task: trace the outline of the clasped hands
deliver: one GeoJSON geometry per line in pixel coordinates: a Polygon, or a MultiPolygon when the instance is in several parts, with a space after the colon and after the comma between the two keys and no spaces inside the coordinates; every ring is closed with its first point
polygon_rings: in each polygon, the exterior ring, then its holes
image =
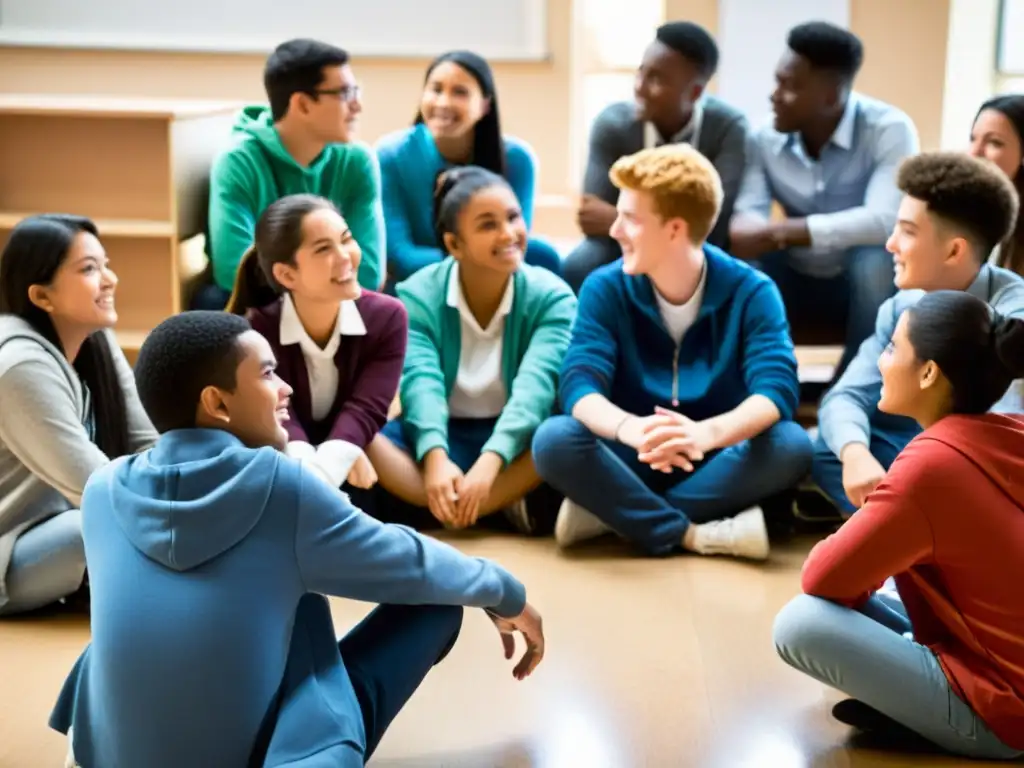
{"type": "Polygon", "coordinates": [[[475,524],[479,516],[482,506],[490,494],[493,485],[504,466],[504,461],[499,455],[485,450],[468,471],[464,473],[448,456],[443,448],[435,448],[424,457],[423,476],[428,508],[432,515],[448,528],[464,529],[475,524]]]}
{"type": "Polygon", "coordinates": [[[715,429],[706,421],[695,421],[678,412],[658,406],[653,414],[645,417],[629,416],[622,424],[617,435],[619,441],[637,450],[639,460],[649,465],[655,470],[669,474],[675,469],[692,472],[696,463],[702,461],[707,453],[715,449],[715,429]]]}

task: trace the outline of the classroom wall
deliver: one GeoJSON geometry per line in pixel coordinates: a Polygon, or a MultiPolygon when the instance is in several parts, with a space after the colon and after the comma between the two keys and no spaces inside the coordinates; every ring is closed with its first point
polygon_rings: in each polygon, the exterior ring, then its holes
{"type": "MultiPolygon", "coordinates": [[[[0,48],[0,92],[80,93],[262,100],[262,56],[24,48],[0,48]]],[[[918,125],[924,148],[939,146],[942,126],[950,0],[851,0],[851,28],[864,39],[867,60],[857,85],[861,91],[894,103],[906,110],[918,125]]],[[[573,12],[584,12],[586,0],[549,0],[550,61],[542,63],[496,63],[495,70],[501,97],[502,118],[509,131],[531,142],[540,160],[540,192],[553,196],[572,196],[575,180],[570,173],[571,153],[567,150],[573,130],[573,12]]],[[[363,138],[371,141],[387,131],[409,124],[413,116],[426,63],[422,60],[357,59],[354,64],[365,92],[366,109],[361,129],[363,138]]],[[[716,32],[718,24],[718,0],[664,0],[667,19],[689,18],[716,32]]],[[[722,40],[723,55],[729,55],[730,43],[722,40]]]]}

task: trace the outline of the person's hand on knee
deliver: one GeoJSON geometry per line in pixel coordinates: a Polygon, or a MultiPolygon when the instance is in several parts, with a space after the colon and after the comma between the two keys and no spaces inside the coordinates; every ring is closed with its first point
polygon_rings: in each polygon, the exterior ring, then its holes
{"type": "Polygon", "coordinates": [[[428,504],[428,508],[432,515],[446,527],[455,527],[458,497],[457,484],[463,477],[462,471],[452,462],[443,448],[435,448],[424,456],[423,475],[428,504]]]}

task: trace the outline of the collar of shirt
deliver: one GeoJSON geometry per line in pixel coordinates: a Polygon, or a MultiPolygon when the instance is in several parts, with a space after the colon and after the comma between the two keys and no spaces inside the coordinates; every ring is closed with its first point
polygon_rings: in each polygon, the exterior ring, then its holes
{"type": "Polygon", "coordinates": [[[694,105],[690,120],[685,126],[667,140],[663,140],[658,131],[652,123],[646,122],[644,126],[645,148],[650,149],[666,144],[687,143],[696,148],[699,141],[704,109],[702,99],[694,105]]]}
{"type": "Polygon", "coordinates": [[[305,355],[317,358],[333,358],[339,348],[341,336],[359,336],[366,335],[366,327],[354,300],[341,301],[338,317],[327,344],[323,349],[314,342],[304,328],[299,317],[290,294],[286,293],[283,297],[280,324],[280,341],[282,345],[299,344],[305,355]]]}
{"type": "MultiPolygon", "coordinates": [[[[855,95],[851,94],[839,123],[826,145],[831,144],[845,151],[853,149],[857,110],[857,101],[855,95]]],[[[799,132],[780,134],[775,147],[776,155],[786,149],[799,157],[807,164],[815,162],[806,154],[799,132]]]]}
{"type": "Polygon", "coordinates": [[[463,320],[468,323],[473,330],[482,336],[489,336],[494,334],[497,330],[501,321],[510,313],[514,295],[514,280],[509,278],[507,285],[496,312],[486,329],[482,329],[469,308],[463,292],[460,280],[459,263],[455,262],[450,274],[446,300],[447,305],[458,310],[463,320]]]}

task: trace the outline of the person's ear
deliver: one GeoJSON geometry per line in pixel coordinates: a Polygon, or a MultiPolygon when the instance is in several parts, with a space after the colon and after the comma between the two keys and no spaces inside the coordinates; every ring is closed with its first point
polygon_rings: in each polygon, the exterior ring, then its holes
{"type": "Polygon", "coordinates": [[[294,290],[298,280],[296,267],[283,262],[277,262],[272,265],[271,271],[274,278],[278,284],[289,291],[294,290]]]}
{"type": "Polygon", "coordinates": [[[961,263],[966,259],[973,259],[971,249],[966,239],[962,237],[954,237],[950,242],[948,246],[948,254],[945,260],[953,265],[957,265],[961,263]]]}
{"type": "Polygon", "coordinates": [[[443,236],[443,240],[445,251],[457,259],[461,255],[461,251],[459,238],[453,233],[449,232],[445,232],[443,236]]]}
{"type": "Polygon", "coordinates": [[[42,285],[34,284],[29,287],[28,292],[28,297],[30,302],[37,307],[48,313],[52,313],[54,309],[53,304],[49,296],[49,290],[42,285]]]}
{"type": "Polygon", "coordinates": [[[939,383],[941,376],[941,371],[938,366],[934,361],[929,360],[925,363],[920,372],[919,379],[919,386],[922,391],[927,390],[935,386],[939,383]]]}
{"type": "Polygon", "coordinates": [[[225,424],[230,423],[230,409],[222,391],[218,388],[213,386],[206,386],[200,394],[199,403],[199,409],[208,419],[225,424]]]}

